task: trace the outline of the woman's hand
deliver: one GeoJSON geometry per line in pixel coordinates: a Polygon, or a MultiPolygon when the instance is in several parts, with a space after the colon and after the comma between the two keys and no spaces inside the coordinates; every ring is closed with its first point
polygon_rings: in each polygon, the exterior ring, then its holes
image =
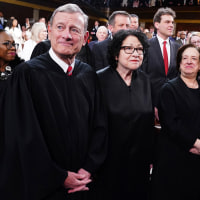
{"type": "Polygon", "coordinates": [[[200,155],[200,139],[196,139],[196,140],[193,146],[189,151],[190,152],[197,155],[200,155]]]}

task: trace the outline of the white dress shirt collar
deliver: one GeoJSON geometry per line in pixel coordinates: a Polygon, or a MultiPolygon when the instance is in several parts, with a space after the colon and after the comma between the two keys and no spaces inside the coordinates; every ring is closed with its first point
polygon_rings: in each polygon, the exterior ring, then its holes
{"type": "Polygon", "coordinates": [[[167,42],[166,45],[169,45],[169,37],[165,40],[160,37],[157,35],[158,40],[161,45],[163,45],[163,42],[166,41],[167,42]]]}
{"type": "MultiPolygon", "coordinates": [[[[65,73],[66,73],[69,65],[67,64],[56,55],[52,48],[50,48],[49,53],[51,58],[62,68],[65,73]]],[[[75,63],[75,58],[73,62],[73,64],[72,62],[70,66],[72,66],[72,71],[73,71],[75,63]]]]}

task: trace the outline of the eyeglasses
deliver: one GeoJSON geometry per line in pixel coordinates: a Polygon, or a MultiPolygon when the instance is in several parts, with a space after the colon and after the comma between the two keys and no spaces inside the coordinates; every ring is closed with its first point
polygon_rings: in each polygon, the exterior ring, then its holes
{"type": "Polygon", "coordinates": [[[2,44],[6,46],[8,50],[12,48],[13,47],[15,47],[15,49],[18,49],[19,45],[18,43],[14,43],[13,41],[13,43],[9,41],[1,43],[0,44],[2,44]]]}
{"type": "Polygon", "coordinates": [[[195,44],[200,44],[200,41],[191,41],[192,44],[197,45],[195,44]]]}
{"type": "Polygon", "coordinates": [[[125,50],[123,51],[127,54],[132,54],[136,51],[139,55],[143,55],[144,53],[144,49],[141,47],[135,48],[131,46],[123,46],[120,48],[125,50]]]}

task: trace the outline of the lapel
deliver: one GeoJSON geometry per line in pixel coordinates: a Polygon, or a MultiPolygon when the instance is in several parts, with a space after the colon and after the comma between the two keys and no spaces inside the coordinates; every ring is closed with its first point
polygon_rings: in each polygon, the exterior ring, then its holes
{"type": "Polygon", "coordinates": [[[176,58],[176,55],[174,47],[176,46],[174,46],[172,41],[169,40],[170,48],[170,63],[168,72],[168,74],[171,69],[173,65],[174,61],[175,60],[176,60],[175,56],[176,58]]]}
{"type": "Polygon", "coordinates": [[[164,71],[164,61],[161,49],[159,42],[156,36],[154,39],[155,50],[156,49],[155,53],[157,54],[157,59],[158,57],[159,62],[163,69],[163,73],[164,71]]]}

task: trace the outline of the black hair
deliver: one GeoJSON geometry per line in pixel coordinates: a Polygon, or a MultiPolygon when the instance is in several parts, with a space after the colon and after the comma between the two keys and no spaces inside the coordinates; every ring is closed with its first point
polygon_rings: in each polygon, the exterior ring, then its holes
{"type": "Polygon", "coordinates": [[[138,38],[138,39],[141,43],[144,49],[144,57],[146,51],[149,46],[148,39],[144,33],[133,30],[119,30],[113,37],[113,38],[110,42],[108,48],[108,61],[111,67],[115,68],[117,67],[116,58],[117,57],[119,56],[119,53],[121,49],[121,46],[124,40],[129,36],[134,36],[138,38]]]}

